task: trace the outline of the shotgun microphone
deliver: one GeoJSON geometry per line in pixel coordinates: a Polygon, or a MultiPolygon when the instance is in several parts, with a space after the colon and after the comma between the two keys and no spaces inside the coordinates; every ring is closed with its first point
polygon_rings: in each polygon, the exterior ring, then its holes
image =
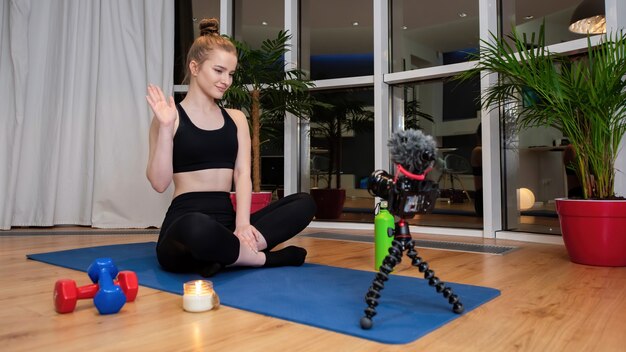
{"type": "Polygon", "coordinates": [[[436,157],[436,143],[433,137],[425,134],[418,130],[409,129],[395,132],[389,140],[387,145],[390,149],[390,153],[391,161],[400,166],[412,174],[421,175],[428,171],[431,168],[436,157]]]}

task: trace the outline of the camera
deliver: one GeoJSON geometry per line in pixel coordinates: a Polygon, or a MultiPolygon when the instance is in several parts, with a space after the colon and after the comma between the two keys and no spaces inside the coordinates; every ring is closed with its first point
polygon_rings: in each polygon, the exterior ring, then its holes
{"type": "Polygon", "coordinates": [[[388,204],[388,208],[391,213],[402,218],[409,218],[421,213],[430,213],[434,208],[436,200],[440,192],[437,183],[430,180],[425,180],[423,175],[415,175],[408,173],[403,173],[399,166],[398,176],[395,178],[384,170],[377,170],[372,173],[368,179],[368,190],[370,194],[387,200],[388,204]]]}

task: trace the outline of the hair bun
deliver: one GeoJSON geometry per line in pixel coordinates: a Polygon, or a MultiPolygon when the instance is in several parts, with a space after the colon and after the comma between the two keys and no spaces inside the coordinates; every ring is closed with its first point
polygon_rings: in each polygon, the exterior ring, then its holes
{"type": "Polygon", "coordinates": [[[208,19],[205,18],[200,21],[199,26],[200,31],[200,35],[210,35],[215,34],[219,35],[219,22],[216,18],[212,18],[208,19]]]}

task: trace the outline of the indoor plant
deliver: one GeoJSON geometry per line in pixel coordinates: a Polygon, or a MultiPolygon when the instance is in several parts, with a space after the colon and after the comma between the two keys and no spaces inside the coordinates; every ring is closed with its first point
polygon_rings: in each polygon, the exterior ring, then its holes
{"type": "Polygon", "coordinates": [[[278,121],[282,122],[287,112],[292,114],[297,118],[302,118],[308,116],[311,108],[309,90],[313,85],[300,69],[288,68],[284,56],[289,50],[289,40],[291,36],[285,31],[280,31],[274,39],[265,39],[259,49],[253,49],[247,43],[231,39],[237,48],[238,54],[238,66],[233,78],[233,84],[226,93],[223,100],[225,106],[242,110],[249,120],[251,131],[252,163],[253,204],[253,211],[267,204],[271,199],[271,193],[263,196],[264,200],[257,202],[255,198],[261,194],[261,137],[264,126],[264,122],[268,122],[268,126],[275,126],[278,121]]]}
{"type": "Polygon", "coordinates": [[[312,139],[319,138],[323,140],[324,146],[328,151],[327,155],[329,163],[326,172],[327,184],[325,188],[312,188],[310,192],[317,205],[316,219],[334,219],[339,218],[342,212],[346,194],[341,185],[342,141],[344,135],[350,132],[358,132],[373,129],[373,112],[364,108],[365,104],[362,100],[333,92],[324,92],[315,95],[315,103],[310,117],[311,125],[310,131],[312,139]]]}
{"type": "Polygon", "coordinates": [[[492,41],[484,41],[478,56],[479,61],[475,69],[461,74],[462,79],[483,73],[499,75],[499,82],[487,88],[482,97],[482,106],[495,108],[504,103],[517,105],[516,121],[519,127],[550,126],[557,128],[568,138],[575,153],[575,162],[571,166],[582,183],[583,193],[580,199],[557,199],[557,207],[564,241],[572,261],[583,264],[615,266],[626,266],[626,200],[614,194],[615,164],[619,146],[626,130],[626,36],[623,32],[602,36],[596,46],[589,37],[587,55],[568,56],[550,52],[545,46],[545,33],[543,24],[538,36],[532,35],[530,39],[514,30],[510,36],[511,44],[492,36],[492,41]],[[592,222],[592,215],[596,211],[599,222],[592,222]],[[585,215],[581,219],[575,215],[585,215]]]}

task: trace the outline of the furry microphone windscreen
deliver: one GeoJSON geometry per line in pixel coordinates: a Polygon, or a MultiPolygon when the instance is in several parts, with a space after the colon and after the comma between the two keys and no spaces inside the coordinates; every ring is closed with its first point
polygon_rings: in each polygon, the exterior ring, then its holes
{"type": "Polygon", "coordinates": [[[415,174],[423,174],[434,159],[436,154],[436,142],[432,136],[424,134],[418,130],[409,129],[395,132],[389,140],[388,145],[390,152],[391,159],[394,163],[399,164],[408,171],[415,174]]]}

